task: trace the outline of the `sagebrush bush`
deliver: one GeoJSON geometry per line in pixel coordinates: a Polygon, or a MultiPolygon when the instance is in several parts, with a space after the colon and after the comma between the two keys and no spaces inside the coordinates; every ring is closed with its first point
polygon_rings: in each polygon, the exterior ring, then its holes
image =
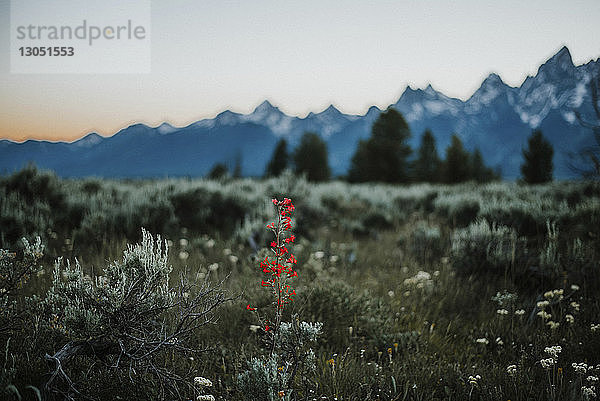
{"type": "Polygon", "coordinates": [[[488,272],[497,273],[507,271],[515,262],[515,258],[520,255],[516,254],[519,240],[516,232],[512,229],[505,226],[501,226],[491,223],[484,219],[481,219],[465,228],[455,230],[452,236],[452,246],[451,253],[453,264],[460,272],[471,273],[481,271],[484,275],[488,272]]]}
{"type": "Polygon", "coordinates": [[[203,285],[192,284],[182,275],[177,286],[170,285],[172,267],[167,260],[167,247],[158,236],[156,240],[144,229],[141,243],[130,247],[124,252],[122,261],[109,264],[102,273],[92,277],[85,273],[79,263],[62,265],[60,261],[56,264],[52,285],[42,305],[50,328],[63,338],[63,346],[52,355],[46,355],[46,359],[52,370],[43,390],[50,396],[58,394],[71,395],[90,392],[90,386],[94,384],[91,377],[87,377],[91,382],[74,385],[85,371],[69,367],[69,362],[76,357],[85,366],[100,368],[98,374],[119,376],[127,372],[131,383],[141,395],[147,382],[158,381],[160,388],[149,388],[150,394],[161,399],[176,397],[194,390],[190,372],[179,372],[180,367],[168,362],[171,355],[197,356],[203,351],[195,343],[195,337],[201,327],[212,322],[216,308],[227,300],[219,288],[211,288],[206,281],[203,285]],[[104,368],[95,365],[100,361],[104,362],[104,368]]]}

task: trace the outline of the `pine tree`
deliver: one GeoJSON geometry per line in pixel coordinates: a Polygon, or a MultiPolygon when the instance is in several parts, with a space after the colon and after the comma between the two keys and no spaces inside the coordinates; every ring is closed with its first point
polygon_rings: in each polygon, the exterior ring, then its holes
{"type": "Polygon", "coordinates": [[[299,144],[294,153],[295,172],[298,174],[306,174],[307,180],[316,182],[321,181],[327,181],[330,177],[330,169],[328,163],[328,153],[326,144],[316,133],[306,132],[303,135],[299,144]]]}
{"type": "Polygon", "coordinates": [[[414,165],[414,177],[417,182],[437,182],[441,180],[440,173],[441,161],[438,154],[435,141],[435,138],[430,130],[426,130],[422,137],[421,144],[418,150],[418,157],[414,165]]]}
{"type": "Polygon", "coordinates": [[[469,153],[464,148],[462,142],[456,134],[453,134],[451,140],[451,144],[446,150],[446,158],[443,167],[443,172],[444,182],[449,183],[458,183],[466,181],[470,178],[469,153]]]}
{"type": "Polygon", "coordinates": [[[477,147],[474,151],[471,156],[470,170],[471,178],[472,179],[479,183],[489,182],[498,178],[499,178],[492,168],[486,166],[483,160],[483,157],[480,150],[477,147]]]}
{"type": "Polygon", "coordinates": [[[554,151],[552,146],[543,136],[541,130],[534,130],[528,140],[528,149],[523,150],[524,163],[521,166],[521,171],[524,181],[529,184],[537,184],[552,181],[553,161],[552,162],[554,151]]]}
{"type": "Polygon", "coordinates": [[[378,117],[372,128],[371,136],[368,140],[359,142],[356,152],[351,161],[348,179],[352,182],[361,182],[372,181],[394,183],[408,181],[408,164],[407,159],[411,152],[410,146],[406,143],[411,134],[408,126],[402,115],[394,109],[390,108],[378,117]]]}
{"type": "Polygon", "coordinates": [[[265,175],[267,177],[276,177],[280,175],[288,166],[289,155],[287,149],[287,141],[282,138],[277,144],[273,152],[271,159],[268,164],[266,168],[265,175]]]}
{"type": "Polygon", "coordinates": [[[207,175],[207,178],[212,179],[221,179],[227,177],[228,173],[228,169],[226,165],[223,163],[216,163],[211,169],[207,175]]]}

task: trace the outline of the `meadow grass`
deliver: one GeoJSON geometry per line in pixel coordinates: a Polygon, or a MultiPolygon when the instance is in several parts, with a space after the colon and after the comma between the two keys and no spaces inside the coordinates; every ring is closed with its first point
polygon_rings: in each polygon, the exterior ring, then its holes
{"type": "MultiPolygon", "coordinates": [[[[199,356],[163,361],[211,381],[213,386],[205,392],[224,400],[258,399],[241,390],[240,380],[252,359],[265,356],[265,334],[245,305],[267,308],[272,300],[262,286],[259,265],[270,243],[264,227],[272,218],[271,197],[283,194],[292,198],[296,207],[294,231],[298,237],[292,249],[297,260],[296,300],[285,309],[283,321],[322,322],[322,333],[311,347],[315,356],[315,368],[295,377],[286,399],[315,400],[582,400],[594,398],[600,367],[600,302],[599,296],[600,190],[598,184],[571,182],[532,187],[506,183],[450,186],[420,185],[405,187],[378,185],[350,185],[340,182],[313,184],[289,176],[264,181],[242,180],[235,181],[173,180],[138,182],[57,180],[51,191],[64,195],[63,211],[52,209],[42,195],[26,201],[22,191],[2,186],[7,196],[0,201],[3,221],[17,227],[3,234],[3,248],[18,246],[8,234],[41,235],[47,247],[42,270],[23,289],[23,294],[44,297],[51,284],[53,259],[60,256],[78,259],[86,275],[100,275],[110,261],[119,260],[127,243],[137,242],[141,225],[167,238],[173,273],[183,273],[194,282],[222,282],[222,289],[234,298],[216,310],[217,321],[195,334],[196,345],[210,349],[199,356]],[[41,229],[31,224],[24,212],[7,208],[22,204],[22,210],[38,209],[32,222],[43,221],[41,229]],[[560,345],[561,351],[554,356],[545,349],[560,345]],[[77,216],[70,225],[69,215],[77,216]]],[[[17,391],[25,397],[35,397],[25,386],[38,386],[47,370],[42,356],[60,349],[63,339],[46,327],[42,312],[19,332],[0,333],[5,350],[0,359],[7,398],[17,391]]],[[[82,372],[77,378],[89,396],[140,399],[158,397],[157,383],[148,380],[144,386],[128,386],[128,378],[108,375],[90,358],[76,361],[82,372]]],[[[279,393],[259,396],[278,400],[279,393]]],[[[200,395],[192,392],[181,399],[200,395]]]]}

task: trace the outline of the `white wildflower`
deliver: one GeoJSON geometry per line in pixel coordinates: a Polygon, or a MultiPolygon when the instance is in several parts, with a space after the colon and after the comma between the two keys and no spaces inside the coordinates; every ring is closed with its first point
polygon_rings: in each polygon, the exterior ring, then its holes
{"type": "Polygon", "coordinates": [[[251,332],[257,332],[260,328],[260,326],[256,325],[250,325],[249,328],[251,332]]]}
{"type": "Polygon", "coordinates": [[[514,315],[521,316],[525,314],[525,310],[522,309],[518,309],[520,310],[516,310],[514,313],[516,314],[514,315]]]}
{"type": "Polygon", "coordinates": [[[574,322],[574,316],[570,314],[569,314],[565,315],[565,317],[566,321],[570,324],[573,324],[574,322]]]}
{"type": "Polygon", "coordinates": [[[537,302],[537,306],[538,308],[544,310],[542,309],[546,309],[544,308],[549,305],[549,301],[545,300],[543,301],[537,302]]]}
{"type": "Polygon", "coordinates": [[[554,346],[544,348],[544,352],[551,356],[554,360],[557,360],[558,358],[558,353],[559,355],[562,351],[562,347],[558,345],[554,346]]]}
{"type": "Polygon", "coordinates": [[[238,262],[239,258],[235,255],[229,255],[229,261],[234,264],[238,262]]]}
{"type": "Polygon", "coordinates": [[[219,264],[217,263],[213,263],[209,265],[208,268],[209,271],[214,272],[218,270],[219,266],[219,264]]]}
{"type": "Polygon", "coordinates": [[[489,340],[486,338],[479,338],[475,341],[478,343],[482,344],[487,345],[489,344],[489,340]]]}
{"type": "Polygon", "coordinates": [[[498,311],[497,309],[497,314],[502,315],[508,315],[508,310],[504,309],[499,309],[498,311]]]}
{"type": "Polygon", "coordinates": [[[495,341],[496,341],[496,344],[500,346],[504,345],[504,344],[503,340],[499,337],[497,337],[495,341]]]}
{"type": "Polygon", "coordinates": [[[582,388],[582,392],[585,399],[588,400],[596,397],[595,388],[594,386],[589,387],[583,386],[582,388]]]}
{"type": "Polygon", "coordinates": [[[574,310],[574,311],[578,312],[580,309],[580,304],[574,301],[573,300],[570,304],[570,305],[574,310]]]}
{"type": "Polygon", "coordinates": [[[557,329],[560,325],[560,323],[559,322],[549,321],[545,324],[552,330],[553,330],[557,329]]]}
{"type": "Polygon", "coordinates": [[[594,376],[590,376],[592,375],[588,376],[586,380],[591,383],[594,383],[598,381],[599,380],[598,377],[594,376]]]}
{"type": "Polygon", "coordinates": [[[314,257],[317,259],[322,259],[324,257],[325,253],[322,251],[317,251],[314,253],[314,257]]]}
{"type": "Polygon", "coordinates": [[[179,245],[182,247],[186,247],[188,244],[189,243],[187,239],[183,238],[182,237],[179,241],[179,245]]]}
{"type": "Polygon", "coordinates": [[[578,285],[574,284],[572,284],[570,288],[571,288],[572,291],[577,291],[581,288],[578,285]]]}
{"type": "Polygon", "coordinates": [[[596,332],[596,331],[600,330],[600,324],[591,324],[590,328],[592,332],[596,332]]]}
{"type": "Polygon", "coordinates": [[[223,254],[226,256],[228,256],[232,253],[231,249],[227,248],[226,248],[224,249],[223,250],[223,254]]]}
{"type": "Polygon", "coordinates": [[[212,395],[200,395],[195,399],[198,401],[215,401],[215,397],[212,395]]]}
{"type": "Polygon", "coordinates": [[[553,358],[547,358],[549,359],[544,359],[540,360],[540,365],[541,363],[542,368],[547,369],[553,368],[551,367],[554,366],[555,362],[553,358]]]}
{"type": "Polygon", "coordinates": [[[213,248],[215,244],[215,240],[214,239],[210,239],[206,242],[206,246],[209,248],[213,248]]]}
{"type": "Polygon", "coordinates": [[[468,379],[469,385],[470,383],[473,387],[474,386],[478,385],[479,380],[481,380],[481,376],[480,375],[472,376],[470,375],[468,379]]]}
{"type": "Polygon", "coordinates": [[[179,251],[179,259],[183,260],[187,260],[189,256],[189,253],[185,251],[181,251],[180,253],[179,251]]]}
{"type": "Polygon", "coordinates": [[[212,387],[213,384],[212,383],[209,379],[202,377],[199,376],[194,378],[194,384],[201,387],[212,387]]]}
{"type": "Polygon", "coordinates": [[[575,373],[584,375],[583,374],[587,373],[588,367],[589,366],[585,363],[572,363],[572,366],[575,371],[575,373]]]}
{"type": "Polygon", "coordinates": [[[508,375],[512,376],[513,378],[516,375],[517,371],[517,366],[515,365],[509,365],[506,370],[507,370],[508,375]]]}
{"type": "Polygon", "coordinates": [[[540,316],[543,320],[547,320],[551,318],[551,314],[548,313],[542,310],[537,313],[537,316],[540,316]]]}

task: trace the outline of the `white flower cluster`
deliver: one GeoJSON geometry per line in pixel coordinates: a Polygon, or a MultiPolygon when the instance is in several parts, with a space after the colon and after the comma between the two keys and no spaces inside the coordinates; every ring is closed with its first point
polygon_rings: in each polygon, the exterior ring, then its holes
{"type": "Polygon", "coordinates": [[[547,347],[543,350],[551,357],[549,358],[540,360],[540,363],[543,369],[549,369],[551,368],[557,363],[558,357],[562,350],[561,346],[556,345],[556,346],[547,347]]]}
{"type": "Polygon", "coordinates": [[[582,375],[586,373],[588,369],[588,365],[585,363],[572,363],[572,366],[575,371],[575,373],[579,374],[583,374],[582,375]]]}
{"type": "Polygon", "coordinates": [[[195,399],[198,401],[215,401],[215,397],[212,395],[200,395],[195,399]]]}
{"type": "Polygon", "coordinates": [[[477,343],[487,345],[489,344],[489,340],[486,338],[478,338],[476,341],[477,343]]]}
{"type": "Polygon", "coordinates": [[[499,309],[498,311],[497,309],[497,314],[502,315],[500,316],[507,315],[509,314],[508,310],[504,309],[499,309]]]}
{"type": "Polygon", "coordinates": [[[470,375],[468,379],[469,384],[473,386],[477,386],[478,385],[480,380],[481,380],[481,376],[480,375],[472,376],[470,375]]]}
{"type": "Polygon", "coordinates": [[[516,375],[517,371],[517,366],[513,364],[514,365],[510,365],[506,368],[507,374],[513,377],[516,375]]]}
{"type": "Polygon", "coordinates": [[[558,354],[560,354],[562,350],[562,347],[557,345],[557,346],[546,347],[544,350],[544,352],[551,356],[553,359],[557,360],[558,358],[558,354]]]}
{"type": "Polygon", "coordinates": [[[415,286],[416,288],[423,289],[423,288],[430,289],[433,287],[433,281],[431,278],[431,274],[427,272],[423,271],[418,271],[416,275],[410,278],[403,280],[405,285],[415,286]]]}
{"type": "Polygon", "coordinates": [[[543,301],[541,301],[537,302],[537,306],[539,309],[544,310],[546,306],[550,305],[549,304],[549,301],[545,300],[543,301]]]}
{"type": "Polygon", "coordinates": [[[551,318],[552,317],[551,314],[550,314],[543,310],[542,310],[537,313],[537,316],[541,317],[543,320],[547,320],[551,318]]]}
{"type": "Polygon", "coordinates": [[[548,359],[544,359],[540,360],[540,363],[543,369],[549,369],[553,367],[555,363],[554,359],[552,358],[546,358],[548,359]]]}
{"type": "Polygon", "coordinates": [[[584,386],[582,387],[582,391],[584,398],[584,399],[588,400],[596,397],[595,388],[595,386],[592,386],[588,387],[584,386]]]}
{"type": "Polygon", "coordinates": [[[506,291],[501,292],[497,292],[497,294],[493,297],[492,298],[493,301],[497,302],[499,306],[507,306],[511,305],[516,302],[517,298],[517,294],[511,293],[505,290],[506,291]]]}
{"type": "Polygon", "coordinates": [[[522,309],[518,309],[520,310],[516,310],[514,313],[516,314],[514,315],[521,316],[525,314],[525,310],[522,309]]]}
{"type": "Polygon", "coordinates": [[[203,388],[208,387],[212,387],[213,384],[212,383],[209,379],[202,377],[199,376],[194,378],[194,384],[198,386],[203,388]]]}
{"type": "Polygon", "coordinates": [[[591,326],[590,327],[592,332],[596,332],[596,331],[600,330],[600,324],[591,324],[591,326]]]}
{"type": "Polygon", "coordinates": [[[555,299],[559,301],[563,299],[563,295],[564,291],[563,289],[556,289],[554,290],[545,292],[544,294],[544,298],[551,300],[551,299],[555,299]]]}

